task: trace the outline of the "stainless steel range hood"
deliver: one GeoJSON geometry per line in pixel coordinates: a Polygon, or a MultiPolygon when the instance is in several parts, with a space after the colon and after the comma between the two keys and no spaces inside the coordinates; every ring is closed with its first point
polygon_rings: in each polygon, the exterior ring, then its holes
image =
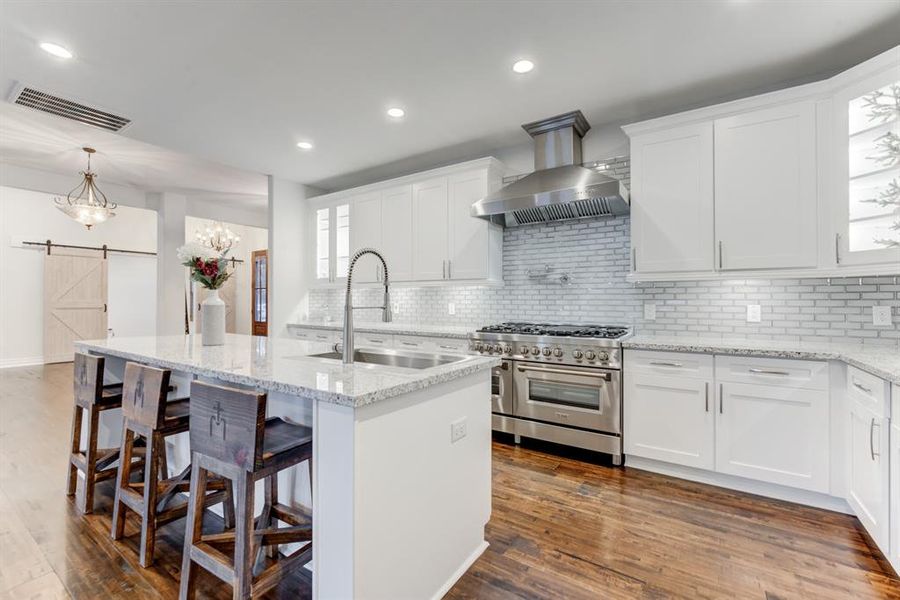
{"type": "Polygon", "coordinates": [[[515,226],[533,223],[625,214],[629,212],[628,192],[619,180],[582,166],[582,137],[591,128],[580,110],[546,119],[523,125],[523,129],[533,137],[535,142],[534,172],[473,204],[471,215],[489,220],[504,226],[515,226]]]}

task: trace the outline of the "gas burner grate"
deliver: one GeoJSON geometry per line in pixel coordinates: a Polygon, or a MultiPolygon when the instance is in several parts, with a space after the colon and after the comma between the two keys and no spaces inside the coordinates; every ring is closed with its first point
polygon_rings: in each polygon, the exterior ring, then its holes
{"type": "Polygon", "coordinates": [[[619,326],[577,325],[544,324],[538,323],[508,322],[495,325],[485,326],[478,330],[481,333],[499,333],[544,336],[615,339],[628,335],[629,330],[625,327],[619,326]]]}

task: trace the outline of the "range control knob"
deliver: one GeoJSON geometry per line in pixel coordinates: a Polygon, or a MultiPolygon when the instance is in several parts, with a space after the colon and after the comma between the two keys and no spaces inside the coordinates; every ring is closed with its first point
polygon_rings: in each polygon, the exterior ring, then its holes
{"type": "Polygon", "coordinates": [[[536,356],[539,354],[540,354],[540,349],[537,347],[535,346],[531,348],[531,353],[536,356]]]}
{"type": "Polygon", "coordinates": [[[528,347],[523,345],[519,349],[519,353],[523,355],[527,355],[529,351],[529,349],[528,347]]]}
{"type": "Polygon", "coordinates": [[[575,359],[580,360],[583,356],[583,354],[581,350],[577,349],[575,350],[574,350],[572,354],[575,359]]]}
{"type": "Polygon", "coordinates": [[[511,346],[507,345],[503,348],[504,353],[509,354],[510,354],[513,352],[513,348],[511,346]]]}
{"type": "Polygon", "coordinates": [[[600,351],[598,354],[598,359],[601,361],[605,362],[609,360],[609,353],[605,351],[600,351]]]}
{"type": "Polygon", "coordinates": [[[498,353],[498,354],[503,352],[503,349],[501,345],[498,344],[493,347],[494,352],[498,353]]]}
{"type": "Polygon", "coordinates": [[[542,349],[542,354],[545,356],[550,356],[551,352],[551,349],[547,347],[546,347],[542,349]]]}
{"type": "Polygon", "coordinates": [[[563,356],[563,351],[562,349],[557,347],[553,351],[553,355],[558,358],[563,356]]]}
{"type": "Polygon", "coordinates": [[[480,343],[473,344],[476,351],[481,352],[484,350],[484,346],[480,343]]]}
{"type": "Polygon", "coordinates": [[[590,361],[593,361],[596,357],[595,351],[589,350],[585,352],[585,358],[590,361]]]}

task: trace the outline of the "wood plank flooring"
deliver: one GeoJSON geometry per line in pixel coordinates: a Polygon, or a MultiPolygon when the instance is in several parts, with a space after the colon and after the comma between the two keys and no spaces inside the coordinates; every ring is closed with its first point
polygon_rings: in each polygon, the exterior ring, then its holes
{"type": "MultiPolygon", "coordinates": [[[[900,581],[869,542],[855,518],[637,471],[595,464],[597,458],[537,445],[518,447],[499,440],[494,444],[493,511],[487,534],[490,547],[446,597],[452,599],[564,598],[568,599],[753,598],[776,600],[799,598],[831,599],[900,599],[900,581]]],[[[0,600],[30,598],[176,598],[184,523],[182,519],[161,528],[156,566],[142,570],[137,563],[137,521],[130,519],[125,542],[113,542],[109,537],[112,482],[99,484],[96,514],[82,518],[64,493],[66,449],[72,399],[71,364],[0,370],[0,600]]],[[[288,579],[265,598],[309,598],[309,584],[303,577],[288,579]]],[[[201,598],[230,598],[230,589],[205,573],[198,582],[201,598]]]]}

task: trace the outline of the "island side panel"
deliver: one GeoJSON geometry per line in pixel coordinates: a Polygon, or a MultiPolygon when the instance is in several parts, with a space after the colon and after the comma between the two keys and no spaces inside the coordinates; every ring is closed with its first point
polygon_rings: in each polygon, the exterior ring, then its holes
{"type": "Polygon", "coordinates": [[[356,598],[393,600],[399,598],[441,598],[486,548],[484,529],[491,513],[491,458],[490,371],[485,371],[357,409],[355,455],[355,576],[356,598]],[[466,436],[451,443],[451,424],[465,420],[466,436]]]}
{"type": "Polygon", "coordinates": [[[349,600],[354,598],[354,513],[354,464],[355,432],[354,409],[344,406],[316,400],[313,411],[313,437],[314,443],[313,464],[313,597],[317,600],[349,600]]]}

